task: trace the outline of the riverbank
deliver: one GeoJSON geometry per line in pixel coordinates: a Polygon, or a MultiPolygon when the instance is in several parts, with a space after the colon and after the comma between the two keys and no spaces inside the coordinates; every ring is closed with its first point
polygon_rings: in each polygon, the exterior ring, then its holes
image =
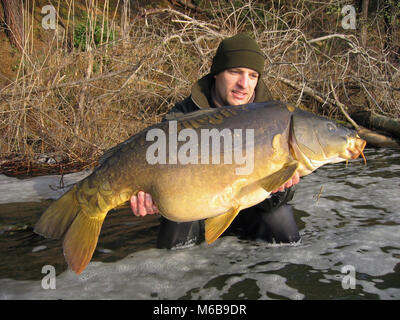
{"type": "MultiPolygon", "coordinates": [[[[239,32],[247,32],[258,41],[267,58],[263,80],[276,100],[288,101],[297,106],[332,119],[345,120],[342,108],[349,114],[363,109],[394,118],[400,118],[400,73],[399,60],[386,49],[388,38],[381,30],[386,29],[382,8],[370,8],[368,21],[371,25],[365,41],[361,41],[361,29],[344,29],[342,25],[344,1],[321,3],[302,1],[280,1],[280,5],[258,1],[237,1],[233,3],[222,1],[203,1],[199,10],[187,7],[167,6],[165,1],[138,2],[131,7],[116,5],[130,1],[105,1],[96,5],[91,2],[74,0],[70,2],[61,2],[56,12],[60,19],[55,29],[44,30],[41,23],[43,16],[40,10],[45,1],[36,1],[27,14],[29,35],[26,50],[23,54],[12,48],[0,54],[11,56],[14,60],[3,60],[14,66],[3,79],[0,95],[0,171],[12,175],[30,175],[71,172],[94,166],[105,151],[145,128],[160,121],[176,102],[188,97],[192,84],[209,72],[212,58],[221,39],[239,32]]],[[[1,32],[3,45],[7,46],[5,35],[1,32]]]]}
{"type": "Polygon", "coordinates": [[[61,175],[93,169],[97,164],[97,162],[87,161],[89,162],[70,162],[64,161],[58,162],[51,157],[48,158],[44,155],[43,155],[37,159],[20,158],[0,160],[0,174],[12,177],[18,177],[22,178],[27,177],[33,177],[47,175],[61,175]]]}

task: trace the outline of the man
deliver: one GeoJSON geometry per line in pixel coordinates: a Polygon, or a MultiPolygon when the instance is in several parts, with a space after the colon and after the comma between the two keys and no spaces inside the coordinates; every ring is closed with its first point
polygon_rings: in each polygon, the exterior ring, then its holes
{"type": "MultiPolygon", "coordinates": [[[[165,120],[173,119],[178,114],[187,113],[206,108],[216,108],[222,106],[233,106],[256,102],[260,102],[272,100],[271,93],[261,79],[264,68],[265,58],[263,53],[255,41],[245,34],[239,34],[221,41],[213,60],[210,73],[196,82],[192,88],[190,96],[175,105],[166,116],[165,120]]],[[[270,242],[287,243],[300,241],[300,237],[294,220],[292,207],[285,203],[293,197],[292,185],[299,183],[299,176],[297,172],[292,179],[278,189],[273,191],[273,195],[256,206],[242,210],[225,233],[235,229],[240,231],[245,237],[260,238],[270,242]]],[[[179,223],[162,218],[157,243],[158,248],[173,248],[189,246],[202,241],[204,232],[204,221],[199,221],[179,223]]],[[[151,195],[141,192],[131,198],[131,208],[135,215],[140,216],[158,213],[158,209],[152,200],[151,195]]]]}

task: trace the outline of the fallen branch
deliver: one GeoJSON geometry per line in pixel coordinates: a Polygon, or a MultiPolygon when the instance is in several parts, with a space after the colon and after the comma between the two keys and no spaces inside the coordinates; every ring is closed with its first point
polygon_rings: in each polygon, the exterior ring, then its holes
{"type": "Polygon", "coordinates": [[[363,127],[361,127],[358,131],[359,136],[363,139],[367,141],[368,145],[371,145],[377,147],[384,147],[395,148],[400,149],[400,142],[395,139],[383,135],[363,127]]]}
{"type": "Polygon", "coordinates": [[[400,121],[395,119],[373,113],[369,111],[360,111],[352,114],[352,116],[362,125],[368,128],[380,131],[386,132],[400,139],[400,121]]]}
{"type": "Polygon", "coordinates": [[[144,9],[142,12],[141,16],[147,17],[148,15],[155,14],[164,13],[173,14],[178,16],[184,19],[185,20],[172,20],[172,22],[177,22],[181,23],[192,24],[200,27],[204,30],[205,30],[212,35],[220,38],[224,36],[223,34],[217,32],[210,28],[218,29],[216,30],[220,29],[219,27],[214,24],[199,20],[193,18],[176,10],[169,8],[162,8],[160,9],[147,9],[149,10],[144,9]]]}
{"type": "Polygon", "coordinates": [[[319,102],[323,104],[327,102],[331,104],[331,105],[335,105],[339,108],[346,118],[354,127],[358,131],[359,127],[355,121],[350,117],[346,111],[346,106],[340,102],[337,96],[333,87],[332,80],[330,82],[331,88],[334,98],[334,99],[330,98],[327,96],[305,85],[300,85],[293,81],[279,76],[273,76],[282,82],[301,92],[306,94],[312,97],[319,102]]]}
{"type": "Polygon", "coordinates": [[[310,44],[315,42],[324,41],[333,38],[339,38],[351,43],[352,43],[349,36],[342,34],[332,34],[328,35],[317,38],[310,40],[306,40],[308,41],[306,42],[310,44]]]}
{"type": "MultiPolygon", "coordinates": [[[[44,87],[34,90],[34,93],[38,93],[43,92],[50,90],[55,90],[67,87],[71,87],[89,83],[92,82],[99,81],[114,77],[127,72],[130,72],[130,77],[127,79],[130,80],[132,76],[136,73],[138,69],[140,69],[145,58],[143,58],[133,67],[129,68],[118,71],[113,72],[103,75],[97,77],[87,78],[82,79],[70,82],[48,87],[44,87]]],[[[25,91],[21,92],[13,93],[4,93],[0,94],[1,97],[8,97],[20,95],[24,95],[25,91]]]]}
{"type": "Polygon", "coordinates": [[[191,0],[176,0],[180,5],[195,11],[199,13],[204,13],[204,10],[203,10],[199,7],[197,5],[193,4],[191,0]]]}
{"type": "Polygon", "coordinates": [[[346,106],[339,101],[333,86],[332,79],[330,82],[332,93],[335,99],[332,99],[321,93],[305,85],[301,86],[295,82],[280,76],[270,75],[293,88],[310,96],[322,103],[329,103],[338,106],[341,111],[345,116],[348,121],[352,124],[362,138],[366,140],[368,144],[377,147],[387,147],[400,148],[400,144],[397,140],[380,134],[360,126],[350,117],[346,111],[346,106]]]}
{"type": "Polygon", "coordinates": [[[340,102],[337,96],[334,88],[333,85],[332,79],[330,79],[330,84],[331,88],[336,104],[339,108],[348,121],[352,124],[354,128],[358,131],[360,130],[360,128],[357,124],[348,114],[345,109],[346,107],[345,105],[340,102]]]}
{"type": "Polygon", "coordinates": [[[321,93],[305,85],[300,85],[293,81],[282,77],[277,75],[270,74],[270,76],[286,84],[295,89],[308,95],[312,97],[319,102],[323,104],[327,103],[325,102],[331,102],[328,100],[333,100],[327,97],[326,97],[321,93]]]}

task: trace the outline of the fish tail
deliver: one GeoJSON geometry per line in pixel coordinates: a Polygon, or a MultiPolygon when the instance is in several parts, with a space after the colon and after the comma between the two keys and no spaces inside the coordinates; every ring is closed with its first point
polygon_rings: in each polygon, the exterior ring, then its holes
{"type": "Polygon", "coordinates": [[[66,193],[59,199],[51,204],[42,215],[38,222],[35,224],[34,232],[47,238],[57,239],[61,238],[69,227],[79,211],[79,207],[76,206],[75,201],[76,203],[75,197],[76,187],[74,187],[66,193]]]}
{"type": "Polygon", "coordinates": [[[92,257],[97,244],[101,228],[106,215],[100,216],[95,216],[89,215],[83,212],[79,212],[69,228],[63,240],[63,249],[65,258],[69,266],[75,273],[80,274],[86,267],[89,263],[92,257]]]}
{"type": "Polygon", "coordinates": [[[109,191],[99,188],[88,188],[92,181],[85,180],[76,185],[59,199],[51,204],[51,205],[44,213],[36,225],[34,231],[43,236],[51,238],[60,238],[64,235],[63,244],[63,249],[65,258],[70,268],[77,274],[81,273],[89,263],[95,250],[102,225],[107,213],[112,207],[108,198],[109,191]]]}

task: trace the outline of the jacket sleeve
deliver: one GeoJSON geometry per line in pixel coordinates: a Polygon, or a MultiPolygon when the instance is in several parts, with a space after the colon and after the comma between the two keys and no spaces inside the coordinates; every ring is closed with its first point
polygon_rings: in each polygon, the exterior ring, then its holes
{"type": "Polygon", "coordinates": [[[190,96],[181,101],[176,103],[172,109],[168,111],[168,112],[161,121],[168,121],[173,119],[177,116],[183,114],[190,113],[188,112],[196,111],[197,109],[192,101],[191,96],[190,96]]]}

